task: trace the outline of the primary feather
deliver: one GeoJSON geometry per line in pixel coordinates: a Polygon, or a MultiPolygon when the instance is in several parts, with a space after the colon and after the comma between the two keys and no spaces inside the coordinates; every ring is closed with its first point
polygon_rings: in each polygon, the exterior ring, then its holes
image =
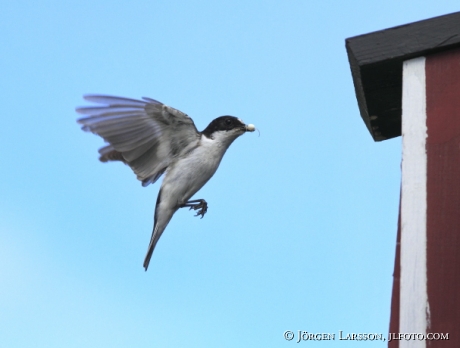
{"type": "Polygon", "coordinates": [[[141,100],[102,95],[86,95],[84,99],[103,105],[99,106],[78,107],[76,111],[86,116],[78,120],[83,130],[97,134],[110,144],[100,149],[101,161],[120,160],[130,166],[144,186],[154,182],[159,179],[173,159],[187,151],[190,145],[198,141],[199,135],[192,119],[182,112],[167,106],[156,100],[145,97],[141,100]]]}

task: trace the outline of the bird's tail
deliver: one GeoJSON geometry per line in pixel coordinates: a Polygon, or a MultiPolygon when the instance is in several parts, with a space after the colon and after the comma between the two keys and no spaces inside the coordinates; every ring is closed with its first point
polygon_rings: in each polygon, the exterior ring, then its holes
{"type": "Polygon", "coordinates": [[[156,223],[155,222],[154,227],[151,238],[146,255],[144,261],[143,266],[145,270],[146,271],[147,271],[150,261],[151,258],[156,245],[168,223],[170,219],[170,216],[169,218],[166,222],[166,224],[156,223]]]}
{"type": "Polygon", "coordinates": [[[161,188],[157,198],[157,199],[154,217],[154,225],[152,234],[147,253],[144,260],[143,266],[146,272],[147,271],[152,255],[156,245],[162,234],[172,217],[177,208],[173,209],[165,209],[160,207],[162,192],[161,188]]]}
{"type": "Polygon", "coordinates": [[[147,271],[153,252],[158,240],[161,233],[159,235],[157,232],[158,228],[157,227],[159,226],[155,226],[154,230],[153,230],[151,238],[146,255],[144,261],[143,266],[145,270],[146,271],[147,271]]]}
{"type": "Polygon", "coordinates": [[[146,271],[147,271],[150,261],[151,257],[153,253],[154,247],[152,244],[150,244],[146,255],[144,261],[143,266],[145,270],[146,271]]]}

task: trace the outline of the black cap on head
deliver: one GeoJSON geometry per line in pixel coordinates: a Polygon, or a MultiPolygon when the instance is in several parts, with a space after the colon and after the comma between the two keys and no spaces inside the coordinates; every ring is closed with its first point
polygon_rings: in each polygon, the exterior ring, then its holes
{"type": "Polygon", "coordinates": [[[201,132],[206,136],[209,137],[215,132],[218,131],[229,131],[237,128],[246,130],[246,126],[241,120],[236,117],[226,115],[228,116],[222,116],[215,119],[201,132]]]}

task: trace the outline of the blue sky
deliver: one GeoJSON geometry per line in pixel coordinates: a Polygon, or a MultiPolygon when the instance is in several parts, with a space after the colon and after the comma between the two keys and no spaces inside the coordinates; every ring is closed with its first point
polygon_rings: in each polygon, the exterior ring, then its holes
{"type": "MultiPolygon", "coordinates": [[[[282,337],[285,330],[333,333],[388,333],[400,182],[400,138],[374,144],[359,114],[345,48],[345,38],[457,11],[458,1],[431,2],[409,1],[230,1],[120,2],[94,1],[39,1],[2,2],[0,25],[0,86],[2,98],[2,167],[0,185],[0,334],[1,347],[289,347],[297,344],[282,337]],[[98,137],[81,131],[76,123],[75,106],[86,105],[80,96],[86,93],[102,93],[137,98],[147,95],[190,114],[201,131],[216,116],[231,114],[257,126],[261,132],[243,135],[230,147],[217,173],[195,197],[208,200],[208,214],[201,220],[185,209],[176,213],[157,246],[148,273],[141,266],[151,234],[154,206],[160,182],[143,189],[129,168],[117,163],[100,164],[96,151],[104,142],[98,137]]],[[[325,342],[300,342],[311,347],[355,346],[338,340],[325,342]]],[[[360,347],[385,347],[387,342],[359,342],[360,347]]]]}

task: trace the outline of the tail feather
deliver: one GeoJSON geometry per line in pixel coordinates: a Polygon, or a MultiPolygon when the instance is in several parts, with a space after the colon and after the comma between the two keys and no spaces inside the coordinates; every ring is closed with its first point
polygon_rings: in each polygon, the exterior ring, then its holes
{"type": "Polygon", "coordinates": [[[153,254],[154,247],[149,245],[149,247],[146,255],[144,261],[143,266],[146,272],[148,269],[148,265],[149,267],[150,260],[153,254]]]}
{"type": "Polygon", "coordinates": [[[178,207],[173,207],[175,208],[168,207],[168,204],[162,204],[162,199],[163,197],[161,188],[157,198],[155,210],[154,219],[154,226],[146,256],[145,257],[143,265],[145,271],[147,271],[153,252],[157,243],[168,224],[178,207]]]}
{"type": "Polygon", "coordinates": [[[160,232],[157,224],[154,228],[148,248],[144,261],[143,266],[145,270],[146,271],[147,271],[153,252],[158,241],[164,229],[164,227],[160,232]]]}

